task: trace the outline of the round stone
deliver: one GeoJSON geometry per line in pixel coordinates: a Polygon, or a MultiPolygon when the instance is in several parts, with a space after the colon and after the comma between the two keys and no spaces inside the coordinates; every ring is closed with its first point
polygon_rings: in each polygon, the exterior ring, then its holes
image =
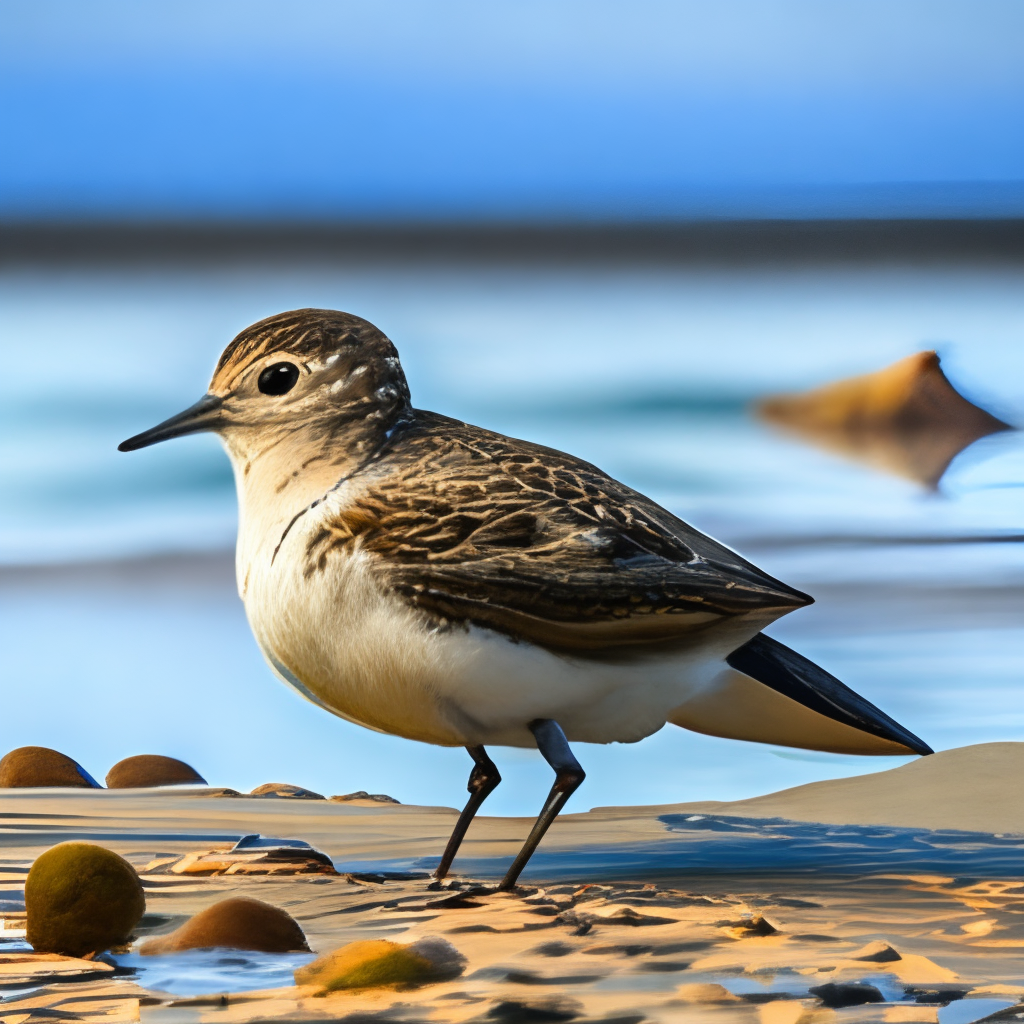
{"type": "Polygon", "coordinates": [[[172,953],[190,949],[219,947],[275,953],[309,950],[304,934],[293,918],[283,910],[258,900],[246,897],[235,897],[223,900],[195,915],[173,932],[151,939],[142,945],[139,951],[144,956],[172,953]]]}
{"type": "Polygon", "coordinates": [[[297,985],[314,986],[322,993],[338,990],[425,984],[431,982],[450,980],[462,973],[466,962],[465,957],[447,941],[438,937],[426,937],[408,945],[386,940],[365,940],[353,942],[322,956],[293,972],[297,985]]]}
{"type": "Polygon", "coordinates": [[[127,943],[146,908],[143,887],[133,867],[118,855],[102,847],[82,842],[66,842],[51,848],[36,859],[28,874],[25,887],[28,941],[36,951],[81,957],[127,943]]]}
{"type": "Polygon", "coordinates": [[[73,759],[53,749],[35,746],[25,746],[10,751],[0,761],[0,788],[66,787],[83,788],[100,788],[98,783],[73,759]]]}
{"type": "Polygon", "coordinates": [[[205,785],[206,781],[188,763],[166,756],[145,754],[128,757],[115,764],[106,775],[106,786],[111,789],[156,787],[180,785],[205,785]]]}

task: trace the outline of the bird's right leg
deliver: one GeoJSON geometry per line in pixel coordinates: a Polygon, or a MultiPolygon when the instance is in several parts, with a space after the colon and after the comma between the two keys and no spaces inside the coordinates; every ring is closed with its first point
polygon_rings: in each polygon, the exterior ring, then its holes
{"type": "Polygon", "coordinates": [[[571,751],[563,731],[556,721],[548,719],[536,719],[527,726],[535,736],[539,751],[556,773],[555,782],[526,842],[498,887],[498,891],[509,891],[514,889],[519,876],[551,824],[574,791],[581,785],[585,778],[585,773],[571,751]]]}
{"type": "Polygon", "coordinates": [[[438,880],[445,878],[465,836],[471,822],[486,798],[501,783],[501,777],[496,767],[487,754],[483,746],[466,747],[475,764],[467,786],[470,797],[455,826],[435,874],[438,880]]]}

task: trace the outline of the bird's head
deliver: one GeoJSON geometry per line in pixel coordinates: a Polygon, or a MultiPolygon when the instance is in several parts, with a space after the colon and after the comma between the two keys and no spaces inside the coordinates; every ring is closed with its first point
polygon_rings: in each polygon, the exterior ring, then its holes
{"type": "Polygon", "coordinates": [[[331,310],[303,309],[274,315],[245,329],[229,343],[220,358],[207,393],[191,407],[118,445],[120,451],[130,451],[191,433],[210,431],[220,434],[233,457],[246,463],[273,449],[286,456],[294,447],[311,448],[327,453],[336,461],[355,457],[372,445],[409,409],[409,390],[394,345],[377,327],[354,315],[331,310]]]}

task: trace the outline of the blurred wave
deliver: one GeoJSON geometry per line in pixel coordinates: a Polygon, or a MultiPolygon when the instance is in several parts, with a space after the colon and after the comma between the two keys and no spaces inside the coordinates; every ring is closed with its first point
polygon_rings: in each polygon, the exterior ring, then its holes
{"type": "Polygon", "coordinates": [[[1023,289],[1011,270],[854,268],[805,269],[474,266],[227,266],[218,270],[100,271],[8,267],[0,277],[0,332],[7,355],[0,416],[0,454],[6,499],[0,511],[0,564],[30,564],[225,548],[232,544],[236,508],[229,464],[212,436],[192,437],[126,457],[114,451],[119,441],[195,401],[220,350],[234,332],[265,314],[306,304],[347,308],[372,318],[394,337],[403,355],[416,404],[581,455],[732,544],[837,536],[862,538],[995,537],[1020,534],[1024,493],[1024,446],[1018,431],[983,438],[955,457],[935,497],[765,429],[748,411],[758,397],[878,367],[938,336],[955,339],[936,345],[956,386],[1012,423],[1024,423],[1023,289]]]}
{"type": "MultiPolygon", "coordinates": [[[[818,662],[938,748],[1024,736],[1021,653],[1024,648],[1024,434],[1018,430],[984,437],[956,456],[935,492],[776,433],[748,411],[760,396],[804,389],[882,367],[923,348],[936,349],[955,389],[1015,427],[1024,424],[1024,284],[1015,265],[958,263],[789,265],[424,263],[341,263],[82,266],[7,264],[0,272],[0,337],[5,355],[0,384],[0,588],[9,679],[7,745],[34,743],[62,748],[95,772],[146,745],[193,763],[217,783],[247,789],[274,778],[329,792],[369,789],[423,804],[447,803],[464,787],[464,753],[379,736],[323,714],[274,683],[255,649],[232,580],[236,503],[228,460],[214,436],[193,436],[131,454],[117,453],[118,442],[196,401],[226,340],[251,322],[282,309],[322,306],[352,310],[380,325],[398,344],[416,404],[576,454],[632,485],[818,601],[772,626],[772,634],[818,662]]],[[[666,729],[637,745],[588,748],[585,805],[727,799],[885,767],[872,759],[793,760],[764,747],[666,729]]],[[[551,778],[537,752],[502,750],[496,756],[515,784],[500,787],[488,805],[491,813],[533,813],[551,778]]]]}

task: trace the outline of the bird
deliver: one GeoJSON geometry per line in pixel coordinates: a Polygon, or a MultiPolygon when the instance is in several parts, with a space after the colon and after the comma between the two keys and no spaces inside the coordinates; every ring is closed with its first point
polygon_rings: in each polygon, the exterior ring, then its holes
{"type": "Polygon", "coordinates": [[[125,452],[203,430],[219,434],[232,464],[239,501],[236,571],[238,591],[259,648],[276,675],[317,706],[371,730],[442,746],[466,748],[473,762],[465,805],[434,874],[446,878],[473,817],[501,779],[487,746],[537,748],[555,773],[552,787],[524,844],[497,888],[510,891],[551,824],[586,776],[569,743],[636,743],[670,723],[699,733],[805,749],[869,755],[930,754],[929,746],[822,668],[763,632],[770,622],[813,601],[583,459],[414,407],[395,345],[366,319],[339,311],[308,308],[271,315],[240,332],[221,354],[207,392],[195,405],[118,445],[125,452]]]}

